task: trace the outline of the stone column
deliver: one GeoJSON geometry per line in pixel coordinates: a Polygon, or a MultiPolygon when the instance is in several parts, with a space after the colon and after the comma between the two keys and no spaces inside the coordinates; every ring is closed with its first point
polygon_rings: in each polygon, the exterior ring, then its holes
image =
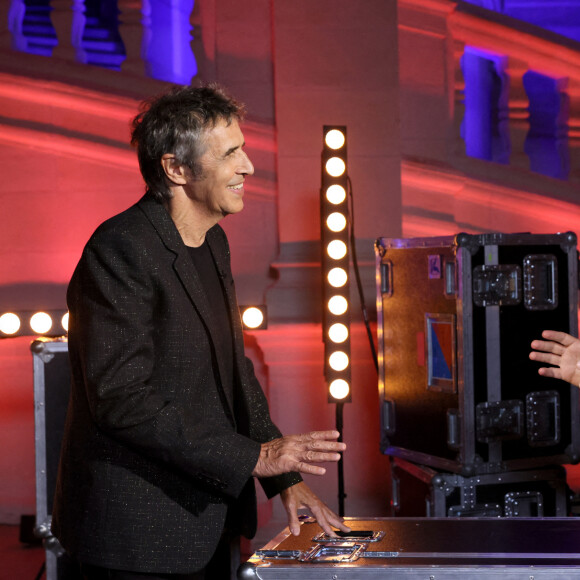
{"type": "Polygon", "coordinates": [[[52,9],[51,18],[57,37],[58,45],[54,48],[52,56],[58,58],[65,60],[81,62],[86,62],[86,57],[82,47],[82,38],[85,22],[85,18],[84,14],[85,8],[83,0],[52,0],[51,5],[52,9]]]}
{"type": "Polygon", "coordinates": [[[148,37],[150,8],[148,0],[118,0],[118,7],[120,12],[119,21],[119,32],[125,46],[126,58],[121,65],[121,71],[141,76],[146,75],[146,62],[144,56],[146,52],[146,42],[148,37]]]}
{"type": "Polygon", "coordinates": [[[21,33],[21,27],[22,19],[25,10],[25,6],[23,0],[13,0],[10,2],[0,2],[0,50],[18,49],[18,37],[21,33]]]}

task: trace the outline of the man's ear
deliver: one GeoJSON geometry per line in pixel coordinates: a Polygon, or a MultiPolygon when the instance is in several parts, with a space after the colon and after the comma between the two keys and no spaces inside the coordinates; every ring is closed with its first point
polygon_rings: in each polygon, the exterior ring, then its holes
{"type": "Polygon", "coordinates": [[[161,164],[168,179],[173,183],[177,185],[183,185],[187,183],[187,175],[186,173],[187,169],[185,166],[178,163],[173,154],[164,154],[161,159],[161,164]]]}

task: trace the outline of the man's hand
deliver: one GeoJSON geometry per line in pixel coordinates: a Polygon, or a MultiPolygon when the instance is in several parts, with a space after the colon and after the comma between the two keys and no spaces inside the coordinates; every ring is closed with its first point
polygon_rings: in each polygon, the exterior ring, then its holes
{"type": "Polygon", "coordinates": [[[336,536],[332,526],[346,532],[350,531],[350,528],[344,524],[344,520],[336,514],[314,494],[310,488],[303,481],[288,488],[281,492],[280,496],[288,516],[289,528],[291,532],[294,536],[298,536],[300,532],[300,524],[298,518],[297,510],[303,508],[308,509],[315,518],[324,532],[331,536],[336,536]]]}
{"type": "Polygon", "coordinates": [[[538,370],[538,373],[543,376],[557,378],[571,383],[578,387],[580,384],[580,340],[566,333],[557,331],[546,330],[541,333],[545,341],[535,340],[530,344],[533,350],[529,356],[531,360],[552,365],[551,367],[543,367],[538,370]]]}
{"type": "Polygon", "coordinates": [[[323,467],[312,465],[313,463],[330,462],[337,462],[340,458],[339,452],[346,450],[346,444],[335,441],[339,436],[339,432],[334,431],[314,431],[306,434],[286,436],[262,444],[259,459],[252,473],[256,477],[269,477],[295,471],[315,475],[324,475],[326,471],[323,467]]]}

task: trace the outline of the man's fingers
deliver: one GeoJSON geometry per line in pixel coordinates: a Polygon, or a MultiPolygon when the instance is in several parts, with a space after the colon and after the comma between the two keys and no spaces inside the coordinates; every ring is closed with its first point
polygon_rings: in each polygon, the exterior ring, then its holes
{"type": "Polygon", "coordinates": [[[535,340],[531,343],[531,347],[536,351],[548,353],[554,353],[559,355],[563,353],[565,349],[561,344],[555,342],[551,342],[535,340]]]}
{"type": "Polygon", "coordinates": [[[333,453],[323,452],[308,450],[304,455],[305,460],[311,463],[318,462],[335,462],[340,460],[341,456],[339,453],[333,453]]]}
{"type": "Polygon", "coordinates": [[[541,376],[553,378],[562,379],[562,375],[560,369],[553,367],[543,367],[538,370],[538,372],[541,376]]]}
{"type": "Polygon", "coordinates": [[[346,444],[341,442],[334,442],[327,441],[313,440],[308,442],[304,443],[304,447],[308,449],[324,451],[335,451],[337,452],[346,450],[346,444]]]}
{"type": "Polygon", "coordinates": [[[332,430],[330,431],[314,431],[309,433],[288,437],[289,441],[293,439],[299,443],[310,449],[330,451],[343,451],[347,448],[345,443],[336,441],[340,434],[338,431],[332,430]]]}
{"type": "Polygon", "coordinates": [[[330,430],[326,431],[313,431],[306,434],[305,435],[310,438],[314,439],[337,440],[340,435],[339,431],[334,430],[330,430]]]}
{"type": "Polygon", "coordinates": [[[300,533],[300,524],[298,519],[297,508],[296,504],[292,501],[285,506],[287,512],[290,532],[295,536],[298,536],[300,533]]]}
{"type": "Polygon", "coordinates": [[[337,520],[333,525],[341,530],[341,531],[346,532],[350,532],[351,530],[351,528],[345,524],[343,520],[341,519],[337,519],[337,520]]]}
{"type": "Polygon", "coordinates": [[[293,470],[302,473],[313,475],[318,475],[318,476],[326,474],[326,469],[320,466],[314,465],[304,462],[298,462],[293,470]]]}
{"type": "Polygon", "coordinates": [[[331,536],[336,536],[335,529],[333,528],[337,528],[344,532],[350,531],[350,528],[346,525],[342,519],[325,505],[313,506],[311,510],[318,523],[325,533],[331,536]]]}
{"type": "Polygon", "coordinates": [[[565,332],[549,330],[544,330],[542,333],[542,337],[546,339],[560,344],[566,347],[570,345],[577,340],[573,337],[565,332]]]}
{"type": "Polygon", "coordinates": [[[530,359],[538,362],[555,365],[558,365],[561,356],[549,353],[535,352],[531,352],[530,355],[530,359]]]}

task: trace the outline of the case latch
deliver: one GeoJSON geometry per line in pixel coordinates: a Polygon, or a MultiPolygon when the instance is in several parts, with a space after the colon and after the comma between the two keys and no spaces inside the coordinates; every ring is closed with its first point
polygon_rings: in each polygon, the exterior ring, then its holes
{"type": "Polygon", "coordinates": [[[560,439],[560,397],[557,391],[530,392],[526,397],[527,432],[529,445],[534,447],[549,446],[557,444],[560,439]]]}
{"type": "Polygon", "coordinates": [[[345,542],[340,543],[333,543],[332,545],[320,544],[300,556],[298,561],[317,563],[340,563],[353,562],[357,560],[365,549],[365,545],[361,543],[345,542]]]}
{"type": "Polygon", "coordinates": [[[475,267],[473,271],[473,300],[476,305],[481,307],[503,305],[515,305],[521,302],[521,269],[518,265],[512,264],[502,264],[500,265],[484,265],[475,267]]]}
{"type": "Polygon", "coordinates": [[[486,443],[520,438],[523,434],[523,426],[524,406],[522,400],[508,400],[504,401],[480,403],[476,407],[476,437],[479,442],[486,443]]]}
{"type": "Polygon", "coordinates": [[[530,517],[532,518],[543,517],[544,513],[543,508],[543,498],[541,493],[537,491],[525,491],[521,492],[511,492],[506,494],[504,498],[505,517],[530,517]]]}
{"type": "Polygon", "coordinates": [[[552,310],[557,308],[558,304],[558,300],[557,261],[555,256],[547,254],[538,254],[536,255],[529,255],[524,258],[524,304],[527,309],[532,310],[552,310]]]}

